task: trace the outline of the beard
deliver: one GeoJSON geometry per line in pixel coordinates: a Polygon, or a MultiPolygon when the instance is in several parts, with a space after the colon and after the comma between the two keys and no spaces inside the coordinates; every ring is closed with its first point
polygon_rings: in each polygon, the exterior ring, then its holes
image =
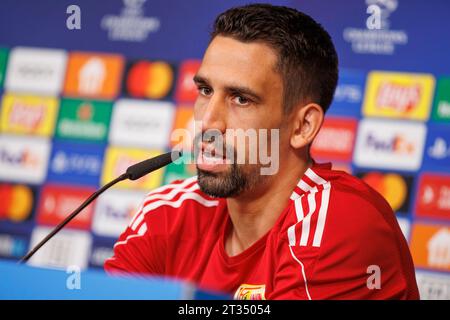
{"type": "MultiPolygon", "coordinates": [[[[224,151],[227,156],[231,155],[233,161],[228,165],[228,169],[222,172],[213,172],[202,170],[196,165],[198,179],[197,180],[201,191],[210,196],[218,198],[223,198],[234,197],[252,189],[260,183],[263,178],[260,174],[260,165],[254,164],[236,164],[237,154],[236,150],[231,149],[224,145],[224,151]]],[[[198,159],[198,154],[201,150],[194,150],[193,154],[195,159],[198,159]]],[[[199,141],[202,137],[198,136],[194,141],[194,145],[197,145],[199,141]]]]}
{"type": "Polygon", "coordinates": [[[227,171],[218,173],[211,172],[202,170],[197,167],[198,177],[198,183],[201,191],[212,197],[224,198],[237,196],[246,191],[250,190],[257,185],[261,178],[259,174],[259,168],[255,165],[251,166],[250,169],[244,170],[243,165],[239,165],[234,162],[227,171]]]}

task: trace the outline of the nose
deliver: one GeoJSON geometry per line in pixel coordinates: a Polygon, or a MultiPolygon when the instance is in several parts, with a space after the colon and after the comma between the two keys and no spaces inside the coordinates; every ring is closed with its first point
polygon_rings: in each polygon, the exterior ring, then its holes
{"type": "Polygon", "coordinates": [[[227,124],[226,125],[227,109],[226,104],[223,98],[216,94],[210,98],[206,104],[198,107],[199,116],[200,117],[196,118],[202,122],[202,131],[211,130],[217,130],[224,134],[226,130],[227,124]]]}

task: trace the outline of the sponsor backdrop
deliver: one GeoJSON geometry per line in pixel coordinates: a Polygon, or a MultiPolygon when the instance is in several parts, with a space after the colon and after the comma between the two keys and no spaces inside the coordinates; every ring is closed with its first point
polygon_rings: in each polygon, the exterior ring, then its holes
{"type": "MultiPolygon", "coordinates": [[[[122,173],[129,165],[168,150],[175,144],[169,140],[172,129],[192,127],[192,107],[197,93],[192,81],[208,41],[208,32],[215,16],[225,9],[248,1],[167,0],[43,1],[3,0],[0,5],[0,258],[15,260],[21,256],[97,188],[122,173]]],[[[422,298],[450,299],[450,62],[450,40],[445,32],[450,5],[447,1],[365,0],[332,1],[331,0],[272,1],[295,7],[315,17],[331,33],[340,57],[340,78],[334,101],[323,127],[312,148],[316,161],[333,161],[334,166],[362,178],[384,196],[391,205],[408,240],[416,268],[422,298]]],[[[128,222],[145,194],[151,189],[173,180],[195,175],[195,166],[172,165],[138,181],[122,183],[110,190],[84,211],[30,261],[32,265],[55,268],[77,265],[83,268],[101,268],[105,258],[111,256],[113,243],[128,222]]]]}

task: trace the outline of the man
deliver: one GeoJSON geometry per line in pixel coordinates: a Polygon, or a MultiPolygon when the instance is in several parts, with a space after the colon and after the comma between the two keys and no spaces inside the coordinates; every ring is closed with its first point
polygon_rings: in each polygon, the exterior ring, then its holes
{"type": "Polygon", "coordinates": [[[230,293],[237,299],[418,299],[418,293],[412,260],[407,245],[391,208],[381,196],[363,182],[341,171],[333,171],[330,164],[318,164],[309,157],[309,147],[320,129],[326,111],[332,100],[338,77],[337,55],[328,33],[310,17],[293,9],[277,6],[253,4],[228,10],[216,19],[211,39],[200,68],[194,79],[199,93],[195,106],[195,119],[201,122],[203,133],[215,131],[219,134],[202,134],[195,140],[198,176],[162,187],[150,193],[133,219],[114,247],[114,256],[105,262],[105,269],[110,273],[132,273],[162,275],[192,281],[204,288],[230,293]],[[269,148],[270,155],[279,152],[277,170],[272,174],[262,174],[263,163],[249,163],[249,153],[243,163],[229,162],[229,153],[235,161],[240,146],[226,132],[233,129],[250,130],[278,130],[278,135],[267,137],[266,142],[277,138],[277,149],[269,148]],[[224,145],[217,144],[222,136],[224,145]]]}

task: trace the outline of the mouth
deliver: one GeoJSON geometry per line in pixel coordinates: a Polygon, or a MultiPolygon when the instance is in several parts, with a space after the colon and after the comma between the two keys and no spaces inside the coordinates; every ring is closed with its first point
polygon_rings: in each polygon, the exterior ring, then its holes
{"type": "Polygon", "coordinates": [[[202,143],[199,148],[200,152],[198,153],[197,160],[197,167],[202,170],[207,171],[216,171],[214,172],[223,171],[226,167],[226,157],[223,151],[215,149],[213,145],[209,145],[202,143]]]}

